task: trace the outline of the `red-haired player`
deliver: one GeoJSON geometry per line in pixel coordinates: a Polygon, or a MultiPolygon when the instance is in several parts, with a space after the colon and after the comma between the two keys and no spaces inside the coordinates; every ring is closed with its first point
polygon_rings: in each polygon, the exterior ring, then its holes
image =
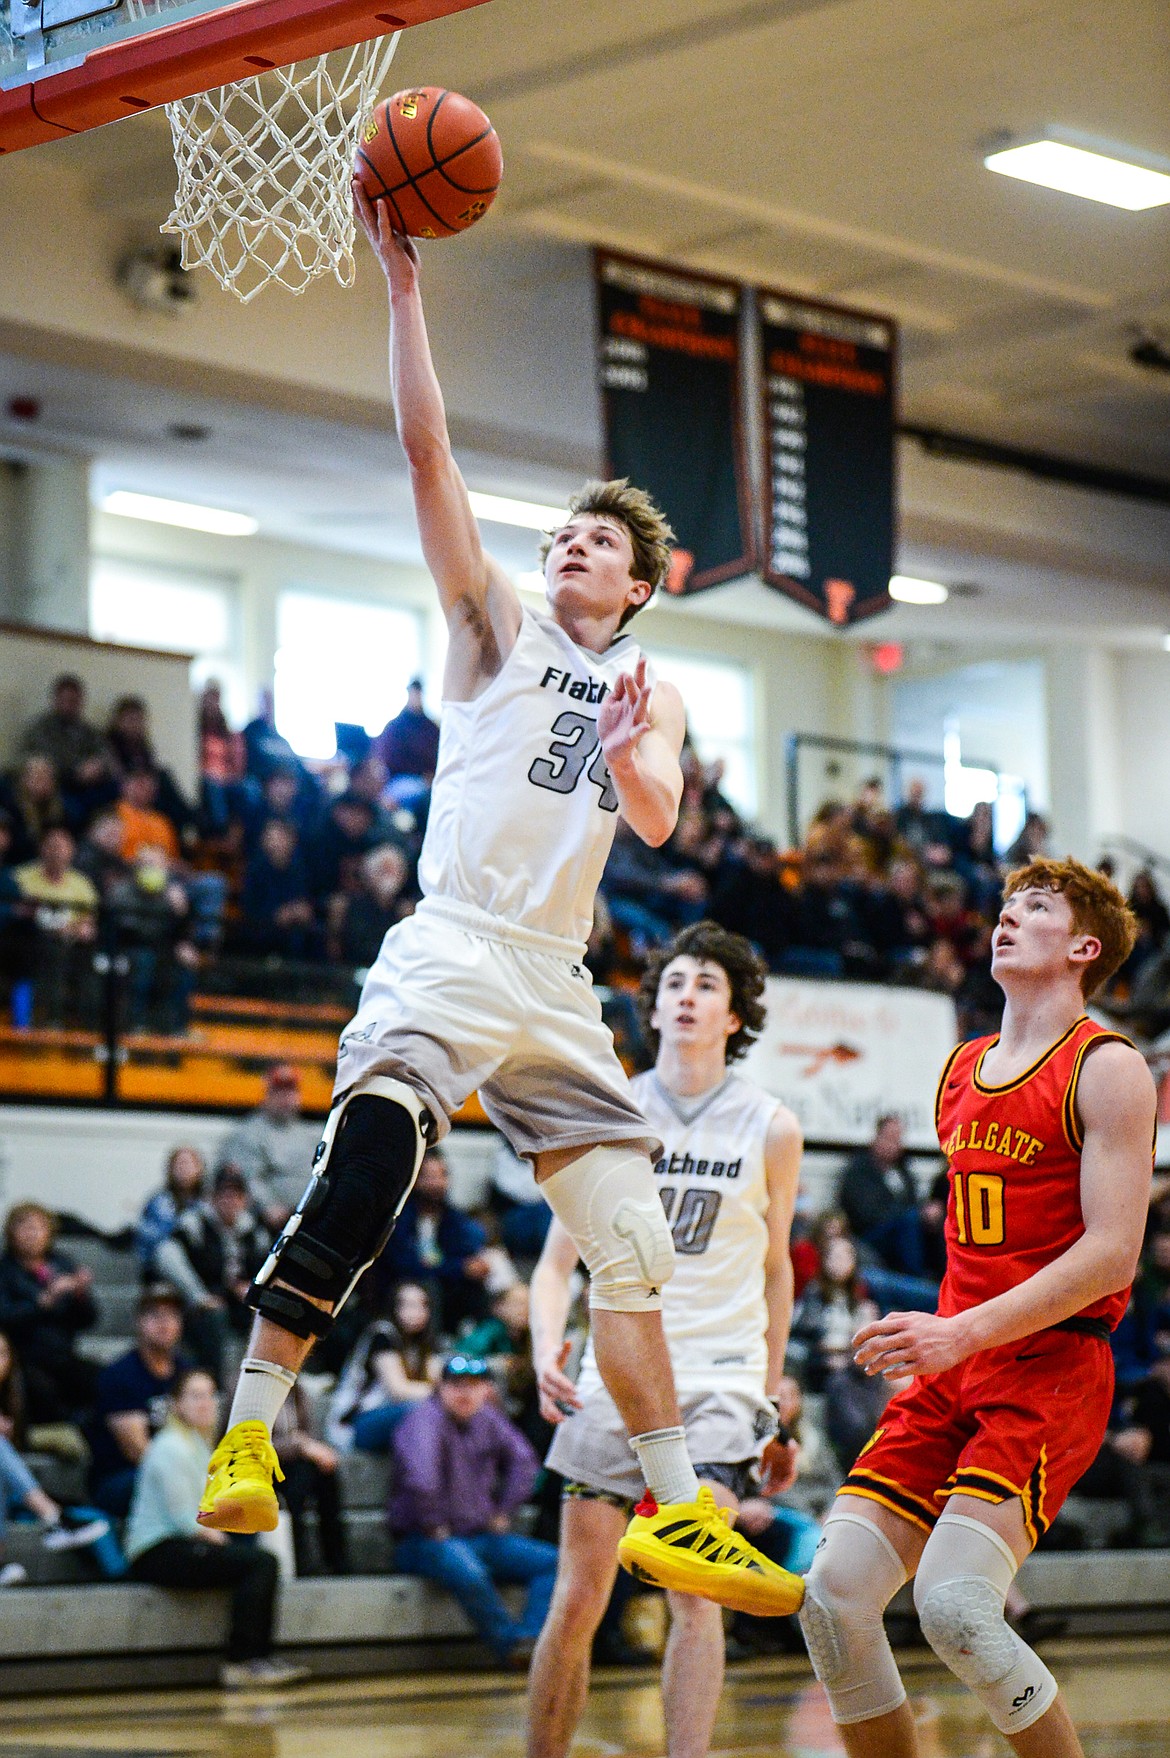
{"type": "Polygon", "coordinates": [[[950,1168],[946,1272],[937,1314],[892,1313],[855,1336],[856,1361],[869,1373],[914,1380],[891,1403],[839,1494],[807,1582],[801,1625],[850,1758],[916,1758],[915,1724],[881,1622],[885,1606],[909,1576],[923,1632],[938,1655],[983,1703],[996,1727],[1025,1758],[1083,1758],[1082,1747],[1050,1671],[1003,1619],[1004,1600],[1013,1576],[1101,1446],[1110,1411],[1114,1376],[1108,1336],[1125,1310],[1147,1219],[1156,1105],[1152,1079],[1136,1048],[1086,1018],[1083,1001],[1120,966],[1133,944],[1136,924],[1119,893],[1103,876],[1073,861],[1036,860],[1009,875],[992,951],[992,972],[1007,998],[1000,1035],[960,1045],[943,1070],[936,1101],[939,1138],[950,1168]]]}

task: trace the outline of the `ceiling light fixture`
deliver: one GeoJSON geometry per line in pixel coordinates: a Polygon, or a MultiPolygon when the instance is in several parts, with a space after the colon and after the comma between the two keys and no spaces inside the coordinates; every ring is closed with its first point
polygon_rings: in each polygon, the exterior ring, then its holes
{"type": "Polygon", "coordinates": [[[1005,141],[984,156],[984,166],[997,173],[1131,211],[1138,211],[1170,203],[1170,162],[1137,150],[1102,142],[1058,128],[1047,128],[1036,138],[1024,141],[1005,141]]]}
{"type": "Polygon", "coordinates": [[[898,602],[918,605],[938,605],[946,602],[949,596],[948,588],[942,583],[898,574],[892,577],[889,583],[889,595],[898,602]]]}
{"type": "Polygon", "coordinates": [[[259,529],[259,522],[255,517],[237,512],[123,490],[108,492],[102,499],[102,510],[108,513],[224,536],[251,536],[259,529]]]}
{"type": "Polygon", "coordinates": [[[565,507],[538,503],[470,490],[469,497],[472,511],[475,517],[489,522],[515,526],[526,529],[546,531],[562,524],[568,516],[565,507]]]}

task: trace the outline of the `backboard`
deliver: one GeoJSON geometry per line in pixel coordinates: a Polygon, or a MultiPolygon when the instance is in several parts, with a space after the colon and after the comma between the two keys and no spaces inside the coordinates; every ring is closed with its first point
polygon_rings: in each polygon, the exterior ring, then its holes
{"type": "Polygon", "coordinates": [[[83,131],[131,114],[375,38],[478,4],[483,0],[0,0],[0,154],[83,131]]]}

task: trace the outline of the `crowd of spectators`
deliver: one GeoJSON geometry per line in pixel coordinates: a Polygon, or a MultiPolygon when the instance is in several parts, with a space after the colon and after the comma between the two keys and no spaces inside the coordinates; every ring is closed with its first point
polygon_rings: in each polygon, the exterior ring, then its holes
{"type": "MultiPolygon", "coordinates": [[[[353,974],[372,964],[386,930],[412,910],[440,731],[424,709],[420,680],[411,680],[406,705],[375,740],[351,728],[335,760],[306,764],[276,729],[270,694],[242,733],[228,727],[218,684],[208,683],[199,702],[199,795],[190,801],[154,751],[146,702],[127,695],[116,702],[104,731],[87,721],[82,682],[64,674],[53,685],[50,707],[24,731],[19,764],[0,781],[0,972],[16,1025],[96,1015],[95,954],[116,947],[123,959],[126,1028],[182,1033],[199,969],[226,952],[265,967],[331,967],[353,974]]],[[[1005,871],[1047,848],[1048,825],[1031,811],[1011,848],[998,852],[988,803],[960,819],[929,803],[923,779],[911,778],[900,800],[887,800],[879,778],[867,779],[852,802],[828,800],[816,811],[799,847],[785,849],[747,822],[722,791],[720,764],[705,765],[689,742],[683,752],[684,792],[676,831],[661,848],[649,848],[621,820],[600,890],[589,953],[598,982],[633,983],[652,947],[704,916],[752,939],[776,973],[873,980],[921,987],[953,995],[965,1034],[994,1029],[1002,1001],[989,973],[990,937],[1005,871]]],[[[1130,898],[1142,926],[1136,950],[1111,986],[1110,996],[1155,1032],[1170,1023],[1170,914],[1150,870],[1134,878],[1130,898]]]]}
{"type": "MultiPolygon", "coordinates": [[[[0,1260],[0,1482],[11,1517],[39,1523],[46,1542],[88,1546],[90,1573],[173,1586],[223,1586],[233,1612],[221,1676],[230,1684],[274,1682],[285,1674],[271,1651],[278,1577],[273,1556],[202,1531],[194,1520],[198,1488],[245,1341],[244,1290],[290,1206],[310,1156],[312,1128],[298,1116],[282,1065],[270,1070],[266,1104],[226,1134],[212,1167],[189,1145],[169,1154],[161,1187],[146,1200],[132,1238],[141,1284],[128,1346],[99,1367],[84,1348],[98,1315],[91,1278],[58,1246],[56,1217],[32,1201],[9,1210],[0,1260]],[[38,1484],[30,1465],[46,1451],[87,1463],[87,1495],[65,1510],[38,1484]]],[[[541,1415],[528,1326],[528,1278],[540,1239],[525,1226],[506,1243],[503,1223],[522,1205],[517,1188],[502,1207],[494,1182],[473,1214],[453,1202],[444,1154],[430,1150],[388,1253],[365,1279],[330,1337],[318,1346],[274,1433],[298,1571],[343,1575],[362,1565],[348,1537],[345,1501],[348,1456],[380,1458],[389,1488],[384,1514],[395,1569],[447,1587],[504,1664],[523,1664],[546,1611],[555,1568],[558,1484],[539,1466],[551,1434],[541,1415]],[[502,1582],[527,1584],[519,1614],[499,1594],[502,1582]]],[[[860,1325],[893,1306],[936,1305],[946,1174],[908,1159],[897,1117],[877,1118],[872,1140],[840,1163],[831,1206],[815,1213],[799,1201],[792,1242],[795,1299],[783,1400],[801,1449],[797,1483],[780,1498],[750,1497],[742,1519],[754,1542],[791,1569],[807,1567],[828,1502],[880,1418],[890,1388],[855,1367],[849,1342],[860,1325]]],[[[1118,1391],[1110,1434],[1076,1496],[1125,1508],[1121,1540],[1139,1547],[1170,1544],[1170,1177],[1156,1179],[1145,1250],[1129,1310],[1113,1339],[1118,1391]]],[[[733,1652],[798,1642],[794,1628],[738,1618],[728,1634],[733,1652]]],[[[1079,1545],[1076,1502],[1043,1542],[1079,1545]]],[[[611,1622],[598,1637],[610,1659],[630,1656],[611,1622]]],[[[6,1564],[0,1520],[0,1586],[21,1584],[24,1569],[6,1564]]],[[[580,1301],[570,1328],[582,1335],[588,1309],[580,1301]]]]}

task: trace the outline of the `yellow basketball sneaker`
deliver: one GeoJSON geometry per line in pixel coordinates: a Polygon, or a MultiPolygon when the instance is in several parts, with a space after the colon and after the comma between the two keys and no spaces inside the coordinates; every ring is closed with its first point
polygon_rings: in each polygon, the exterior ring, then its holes
{"type": "Polygon", "coordinates": [[[207,1483],[197,1516],[200,1525],[222,1531],[244,1534],[275,1530],[278,1523],[278,1505],[272,1478],[282,1481],[284,1476],[264,1422],[247,1419],[230,1428],[216,1448],[210,1460],[207,1483]]]}
{"type": "Polygon", "coordinates": [[[637,1507],[618,1549],[619,1562],[635,1577],[650,1584],[707,1598],[733,1610],[761,1616],[783,1616],[798,1612],[804,1597],[804,1580],[771,1562],[735,1531],[707,1485],[701,1485],[696,1503],[672,1503],[660,1508],[649,1494],[637,1507]]]}

